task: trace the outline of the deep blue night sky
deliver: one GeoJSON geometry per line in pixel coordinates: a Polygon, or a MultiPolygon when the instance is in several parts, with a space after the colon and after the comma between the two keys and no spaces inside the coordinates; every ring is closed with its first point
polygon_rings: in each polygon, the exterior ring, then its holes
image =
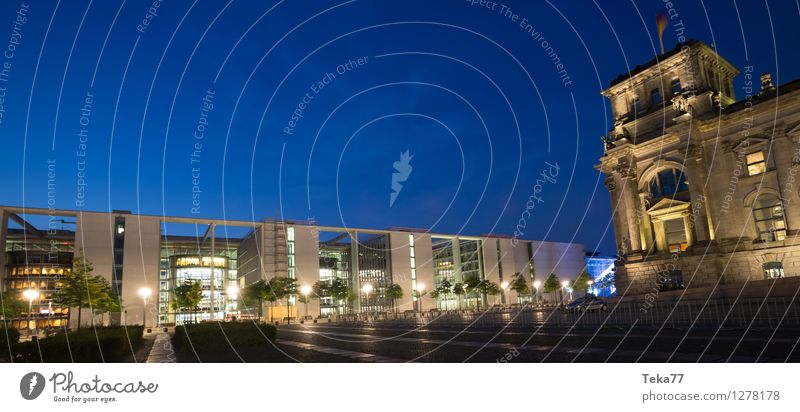
{"type": "MultiPolygon", "coordinates": [[[[142,213],[251,220],[280,214],[289,219],[314,219],[321,224],[376,228],[403,226],[450,232],[512,234],[540,173],[552,163],[560,167],[556,181],[542,184],[542,202],[535,207],[522,238],[583,242],[588,250],[613,251],[609,198],[598,172],[593,169],[602,153],[601,137],[611,126],[610,112],[600,92],[617,75],[653,58],[658,48],[654,16],[665,9],[663,1],[501,2],[492,10],[463,0],[375,1],[163,1],[152,19],[147,16],[152,1],[9,1],[0,4],[0,48],[14,47],[12,58],[0,56],[7,69],[0,81],[2,154],[0,204],[47,207],[47,160],[55,160],[56,208],[75,209],[79,190],[86,194],[84,210],[126,209],[142,213]],[[408,149],[412,170],[394,204],[389,207],[393,164],[408,149]],[[538,40],[519,26],[525,18],[558,54],[572,82],[565,85],[538,40]],[[289,136],[284,130],[305,96],[306,102],[289,136]],[[93,97],[88,124],[80,125],[87,93],[93,97]],[[20,4],[27,4],[27,21],[14,27],[20,4]],[[503,3],[519,16],[516,23],[501,13],[503,3]],[[193,136],[200,120],[208,123],[201,140],[193,136]],[[200,189],[199,208],[193,211],[193,189],[200,189]],[[85,156],[79,154],[81,129],[85,129],[85,156]],[[79,185],[78,175],[85,160],[86,177],[79,185]],[[204,98],[213,102],[213,109],[203,110],[204,98]],[[325,79],[324,88],[310,88],[325,79]]],[[[677,1],[674,5],[688,37],[708,42],[737,67],[753,64],[755,73],[770,71],[778,84],[800,77],[800,51],[797,46],[800,11],[796,2],[677,1]]],[[[673,26],[664,33],[667,50],[677,43],[673,26]]]]}

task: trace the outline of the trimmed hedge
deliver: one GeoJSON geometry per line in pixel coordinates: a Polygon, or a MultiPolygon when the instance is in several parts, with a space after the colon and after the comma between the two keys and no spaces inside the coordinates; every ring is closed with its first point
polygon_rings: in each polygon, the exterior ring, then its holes
{"type": "Polygon", "coordinates": [[[250,321],[241,321],[239,322],[211,322],[196,324],[183,325],[175,327],[175,334],[173,338],[173,349],[177,352],[193,353],[195,351],[199,353],[206,353],[230,350],[230,348],[255,347],[268,345],[267,340],[274,342],[276,335],[276,327],[272,325],[250,321]]]}
{"type": "Polygon", "coordinates": [[[50,337],[39,339],[38,344],[35,340],[19,343],[13,347],[15,362],[81,362],[85,363],[106,362],[118,362],[123,361],[142,344],[143,326],[114,327],[86,328],[66,334],[60,333],[50,337]]]}
{"type": "Polygon", "coordinates": [[[0,327],[0,359],[9,359],[9,345],[15,345],[19,341],[20,335],[19,331],[14,328],[8,328],[0,327]]]}

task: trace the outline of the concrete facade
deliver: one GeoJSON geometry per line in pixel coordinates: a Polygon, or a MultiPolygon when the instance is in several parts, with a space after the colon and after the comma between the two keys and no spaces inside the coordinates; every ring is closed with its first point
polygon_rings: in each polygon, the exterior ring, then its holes
{"type": "MultiPolygon", "coordinates": [[[[550,272],[557,272],[562,280],[573,280],[584,267],[583,245],[577,244],[519,240],[507,237],[434,234],[412,229],[377,230],[318,226],[312,222],[266,220],[259,222],[227,221],[132,214],[126,211],[102,212],[60,211],[56,214],[74,219],[74,232],[59,230],[60,239],[75,237],[70,256],[84,255],[93,265],[93,274],[102,276],[113,285],[115,269],[122,275],[119,283],[122,312],[105,316],[105,323],[141,324],[145,316],[148,327],[177,320],[169,303],[177,280],[174,270],[193,270],[210,272],[211,254],[235,260],[235,267],[225,267],[230,272],[219,286],[203,286],[207,301],[200,310],[215,318],[227,317],[236,300],[228,297],[230,280],[242,288],[259,280],[268,280],[276,276],[294,276],[300,289],[320,281],[322,244],[344,251],[343,276],[358,297],[342,312],[338,310],[329,313],[358,313],[364,295],[359,292],[365,283],[374,283],[375,293],[392,284],[400,285],[404,296],[396,302],[398,311],[414,311],[420,308],[415,290],[424,287],[421,303],[422,310],[433,310],[439,303],[430,293],[442,281],[434,275],[433,241],[451,241],[454,252],[463,241],[479,245],[480,278],[499,284],[511,281],[515,273],[521,273],[529,283],[534,279],[543,280],[550,272]],[[175,223],[205,226],[205,231],[196,236],[166,234],[167,226],[175,223]],[[217,238],[222,226],[250,227],[249,233],[240,238],[217,238]],[[333,241],[320,242],[322,231],[339,233],[333,241]],[[152,293],[145,304],[138,291],[148,288],[152,293]],[[374,245],[382,245],[386,250],[375,252],[374,245]]],[[[47,209],[0,207],[3,240],[7,237],[10,217],[22,228],[15,228],[15,248],[19,248],[25,231],[31,237],[47,236],[31,226],[21,216],[49,214],[47,209]]],[[[306,306],[295,298],[290,299],[288,311],[286,301],[277,303],[272,311],[275,318],[306,316],[306,306]]],[[[322,314],[321,300],[312,297],[307,306],[307,314],[313,318],[322,314]]],[[[82,325],[99,324],[101,319],[86,308],[81,315],[82,325]]],[[[377,310],[388,311],[392,310],[392,301],[382,297],[377,310]]],[[[70,307],[69,322],[74,327],[77,321],[77,309],[70,307]]],[[[505,296],[506,303],[516,303],[517,295],[509,290],[505,296]]],[[[455,253],[453,267],[460,267],[460,253],[455,253]]],[[[376,310],[374,298],[370,310],[376,310]]],[[[243,307],[239,307],[233,315],[239,314],[243,307]]]]}

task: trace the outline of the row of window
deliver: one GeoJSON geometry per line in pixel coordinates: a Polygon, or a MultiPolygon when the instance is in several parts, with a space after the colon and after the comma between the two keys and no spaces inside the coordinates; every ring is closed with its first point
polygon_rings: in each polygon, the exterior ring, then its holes
{"type": "MultiPolygon", "coordinates": [[[[659,88],[655,88],[650,91],[650,97],[649,101],[652,108],[663,104],[664,98],[659,88]]],[[[680,80],[676,78],[671,81],[670,85],[671,95],[676,96],[682,92],[682,86],[680,80]]],[[[633,97],[631,109],[632,113],[639,113],[643,109],[640,97],[637,95],[633,97]]]]}
{"type": "Polygon", "coordinates": [[[68,269],[60,267],[21,266],[8,268],[8,275],[13,277],[16,276],[63,276],[68,269]]]}
{"type": "MultiPolygon", "coordinates": [[[[672,270],[661,277],[661,283],[660,290],[664,291],[684,289],[685,287],[681,270],[672,270]]],[[[771,279],[784,278],[785,274],[784,273],[783,264],[780,262],[767,262],[762,265],[764,279],[771,279]]]]}

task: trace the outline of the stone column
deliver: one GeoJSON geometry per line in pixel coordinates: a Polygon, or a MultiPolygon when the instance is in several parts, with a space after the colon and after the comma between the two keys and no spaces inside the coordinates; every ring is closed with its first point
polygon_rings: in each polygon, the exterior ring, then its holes
{"type": "Polygon", "coordinates": [[[655,238],[656,250],[660,252],[668,252],[668,247],[666,237],[665,226],[664,221],[656,218],[657,219],[653,219],[653,226],[655,234],[655,238]]]}
{"type": "Polygon", "coordinates": [[[638,216],[638,187],[635,167],[620,169],[620,179],[622,183],[622,190],[621,194],[624,206],[624,211],[627,222],[627,234],[630,240],[631,252],[642,251],[641,243],[640,224],[638,216]]]}
{"type": "Polygon", "coordinates": [[[751,240],[750,232],[743,227],[745,220],[743,213],[743,205],[738,180],[746,174],[746,165],[743,159],[738,158],[738,153],[728,145],[717,157],[719,162],[709,166],[710,181],[714,182],[713,193],[713,203],[710,208],[715,232],[715,240],[734,242],[740,240],[751,240]]]}
{"type": "Polygon", "coordinates": [[[702,147],[697,145],[692,145],[687,148],[685,167],[685,171],[691,199],[690,212],[692,216],[689,228],[693,228],[698,241],[702,242],[711,240],[713,227],[710,225],[708,217],[707,204],[706,178],[702,147]]]}
{"type": "Polygon", "coordinates": [[[605,179],[604,183],[610,195],[612,214],[612,220],[615,236],[617,251],[625,255],[627,255],[629,251],[625,242],[627,226],[625,215],[620,208],[624,207],[619,200],[619,189],[618,180],[613,172],[610,172],[605,179]]]}
{"type": "Polygon", "coordinates": [[[691,246],[695,244],[695,239],[694,230],[692,229],[691,218],[690,219],[691,212],[687,212],[682,215],[684,226],[686,237],[687,246],[691,246]]]}
{"type": "Polygon", "coordinates": [[[798,159],[796,144],[786,135],[775,137],[773,141],[772,152],[774,162],[779,186],[780,195],[784,203],[784,214],[789,234],[794,234],[800,231],[800,196],[798,193],[798,187],[800,183],[800,159],[798,159]]]}
{"type": "Polygon", "coordinates": [[[646,209],[649,207],[649,193],[646,191],[639,193],[639,202],[641,217],[641,224],[640,228],[642,240],[642,250],[648,250],[653,249],[654,243],[654,237],[652,229],[651,219],[646,209]]]}

